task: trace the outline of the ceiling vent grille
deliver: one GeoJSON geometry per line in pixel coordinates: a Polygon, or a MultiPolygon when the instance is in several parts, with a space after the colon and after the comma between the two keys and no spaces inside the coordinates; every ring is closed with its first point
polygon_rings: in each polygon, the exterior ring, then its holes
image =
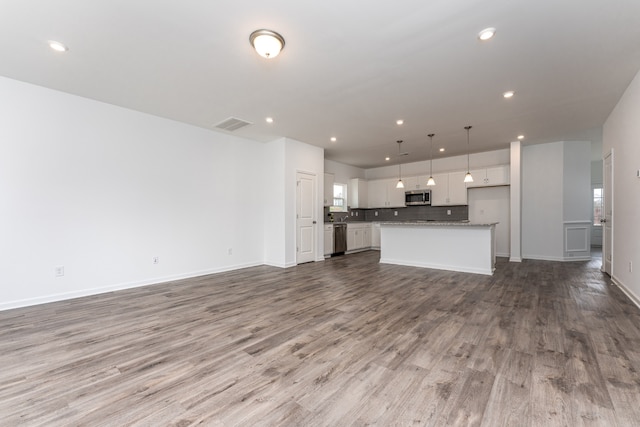
{"type": "Polygon", "coordinates": [[[232,117],[230,117],[215,125],[215,129],[216,128],[230,132],[236,131],[237,130],[248,125],[251,125],[252,123],[247,121],[232,117]]]}

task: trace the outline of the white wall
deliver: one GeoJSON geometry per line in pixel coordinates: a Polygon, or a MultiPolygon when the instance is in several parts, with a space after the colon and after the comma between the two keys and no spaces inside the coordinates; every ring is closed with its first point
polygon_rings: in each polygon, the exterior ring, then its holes
{"type": "Polygon", "coordinates": [[[285,206],[285,195],[286,191],[285,184],[285,143],[284,138],[265,144],[263,163],[266,171],[261,182],[255,182],[255,188],[260,191],[264,191],[264,204],[258,209],[262,215],[255,212],[255,206],[245,207],[254,210],[254,220],[262,217],[264,232],[264,262],[268,265],[286,267],[286,243],[285,239],[286,219],[284,214],[285,206]]]}
{"type": "Polygon", "coordinates": [[[365,170],[360,168],[325,159],[324,162],[324,172],[334,174],[334,182],[339,183],[345,184],[349,184],[349,180],[355,178],[365,178],[365,170]]]}
{"type": "Polygon", "coordinates": [[[485,223],[498,222],[495,229],[496,249],[496,255],[502,257],[506,257],[510,256],[510,186],[501,186],[499,187],[474,188],[468,189],[469,220],[474,223],[485,223]]]}
{"type": "Polygon", "coordinates": [[[285,146],[285,205],[284,209],[285,225],[285,267],[296,265],[296,172],[304,172],[316,175],[316,234],[316,261],[324,261],[323,219],[324,158],[324,150],[289,138],[283,138],[285,146]]]}
{"type": "Polygon", "coordinates": [[[569,141],[533,145],[522,147],[522,248],[523,258],[553,260],[590,259],[590,239],[591,207],[590,174],[591,144],[587,141],[569,141]]]}
{"type": "MultiPolygon", "coordinates": [[[[500,165],[508,165],[510,162],[510,153],[509,149],[500,150],[471,154],[469,162],[471,169],[475,169],[500,165]]],[[[433,173],[467,170],[467,155],[463,156],[448,157],[433,160],[433,173]]],[[[368,180],[398,177],[398,169],[397,158],[394,165],[387,166],[365,170],[365,176],[368,180]]],[[[421,162],[402,163],[402,176],[428,175],[429,169],[429,161],[419,161],[421,162]]]]}
{"type": "Polygon", "coordinates": [[[640,222],[640,180],[637,176],[640,166],[640,88],[640,73],[638,73],[625,92],[605,123],[603,129],[603,154],[614,150],[613,181],[613,252],[612,276],[615,282],[621,286],[640,304],[640,222]],[[633,271],[629,271],[629,262],[633,264],[633,271]]]}
{"type": "Polygon", "coordinates": [[[255,220],[255,208],[263,203],[262,183],[273,171],[265,169],[263,144],[195,127],[0,77],[0,115],[3,119],[0,137],[0,309],[32,304],[264,263],[264,222],[255,220]],[[65,266],[64,277],[54,277],[55,266],[65,266]],[[159,256],[160,264],[152,265],[153,256],[159,256]]]}
{"type": "Polygon", "coordinates": [[[585,221],[590,223],[592,202],[591,191],[591,147],[590,142],[580,141],[568,141],[563,143],[563,221],[585,221]]]}
{"type": "Polygon", "coordinates": [[[522,257],[532,259],[563,260],[563,231],[562,224],[563,188],[562,184],[563,174],[563,145],[560,141],[555,143],[539,144],[522,147],[522,257]]]}

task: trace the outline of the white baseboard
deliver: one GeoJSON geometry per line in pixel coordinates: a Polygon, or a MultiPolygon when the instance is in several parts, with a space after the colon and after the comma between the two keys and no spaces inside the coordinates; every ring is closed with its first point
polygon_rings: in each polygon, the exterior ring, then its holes
{"type": "Polygon", "coordinates": [[[591,256],[581,257],[553,257],[541,255],[523,255],[522,259],[537,260],[547,261],[566,262],[583,261],[587,261],[591,260],[591,256]]]}
{"type": "Polygon", "coordinates": [[[613,284],[620,288],[625,295],[639,308],[640,308],[640,297],[638,296],[625,285],[617,277],[613,276],[611,276],[613,284]]]}
{"type": "Polygon", "coordinates": [[[381,258],[379,262],[383,264],[390,264],[414,267],[428,268],[432,269],[452,271],[468,273],[487,275],[493,275],[493,269],[473,268],[469,268],[457,265],[444,265],[428,263],[418,262],[413,262],[402,260],[398,260],[383,258],[381,258]]]}
{"type": "Polygon", "coordinates": [[[160,284],[173,281],[208,275],[257,266],[264,265],[261,263],[249,263],[197,271],[192,272],[160,277],[139,281],[115,284],[97,288],[91,288],[70,292],[40,296],[38,297],[18,300],[5,302],[0,303],[0,311],[66,300],[105,293],[133,288],[160,284]]]}

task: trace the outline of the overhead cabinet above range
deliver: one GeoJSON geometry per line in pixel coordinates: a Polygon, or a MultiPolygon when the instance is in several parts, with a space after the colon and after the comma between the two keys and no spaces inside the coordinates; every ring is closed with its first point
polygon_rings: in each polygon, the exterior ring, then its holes
{"type": "Polygon", "coordinates": [[[368,208],[382,208],[405,207],[405,189],[396,189],[397,179],[381,179],[368,181],[368,208]]]}

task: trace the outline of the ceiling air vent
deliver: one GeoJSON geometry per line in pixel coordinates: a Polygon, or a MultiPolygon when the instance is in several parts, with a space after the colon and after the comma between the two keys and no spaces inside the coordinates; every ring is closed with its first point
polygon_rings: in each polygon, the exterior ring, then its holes
{"type": "Polygon", "coordinates": [[[235,131],[241,128],[253,124],[249,122],[237,118],[231,117],[215,125],[216,128],[231,132],[235,131]]]}

